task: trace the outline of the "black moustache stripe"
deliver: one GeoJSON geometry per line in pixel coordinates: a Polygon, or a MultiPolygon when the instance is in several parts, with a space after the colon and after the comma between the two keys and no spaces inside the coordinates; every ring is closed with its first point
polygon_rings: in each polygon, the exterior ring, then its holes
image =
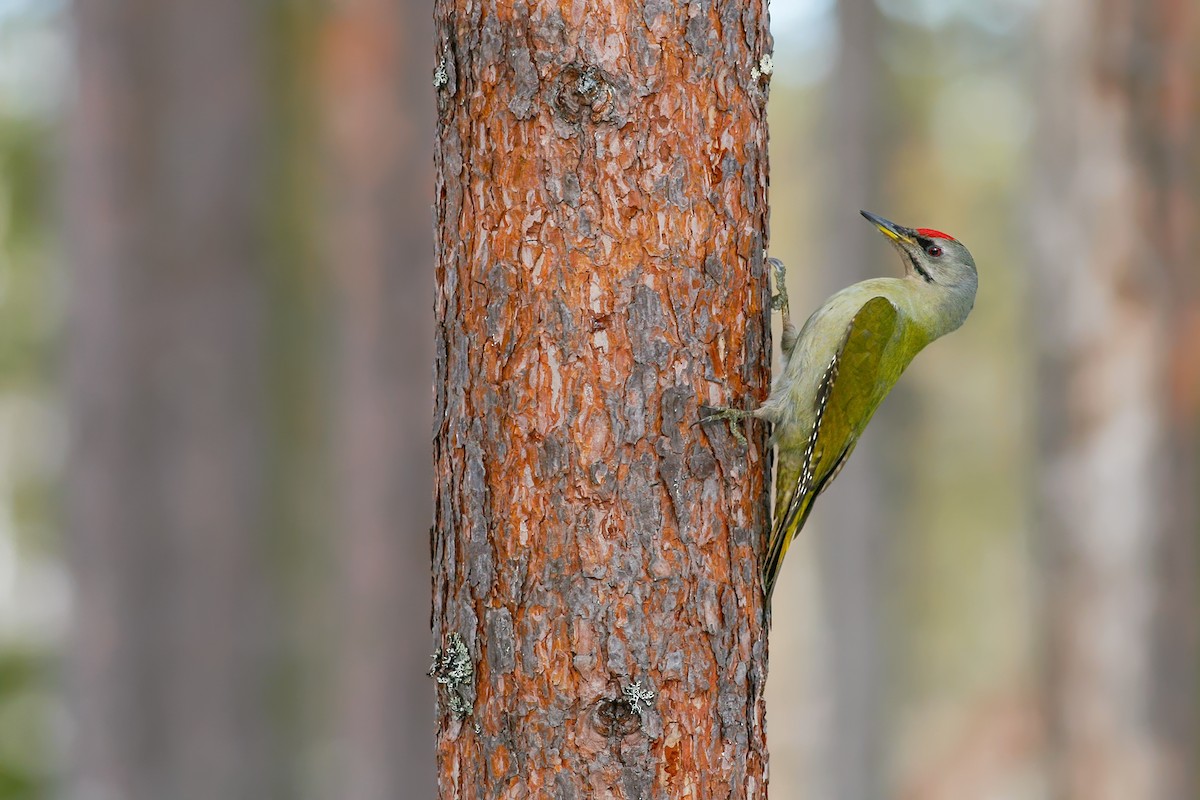
{"type": "Polygon", "coordinates": [[[934,283],[934,280],[927,270],[925,270],[913,254],[906,251],[906,253],[915,271],[926,281],[930,283],[934,283]]]}

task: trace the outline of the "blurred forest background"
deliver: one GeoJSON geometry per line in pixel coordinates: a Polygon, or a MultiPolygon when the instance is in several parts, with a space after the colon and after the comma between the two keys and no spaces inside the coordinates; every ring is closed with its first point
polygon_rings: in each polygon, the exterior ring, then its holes
{"type": "MultiPolygon", "coordinates": [[[[415,0],[78,0],[0,0],[0,798],[432,798],[433,686],[428,679],[432,249],[433,44],[429,5],[415,0]]],[[[849,468],[820,504],[776,591],[768,710],[772,796],[863,800],[1200,798],[1197,408],[1200,404],[1200,11],[1193,0],[780,0],[771,6],[776,60],[771,89],[772,254],[787,262],[793,309],[810,308],[838,287],[901,267],[857,209],[951,232],[969,245],[981,269],[977,308],[965,328],[921,355],[879,414],[849,468]]]]}

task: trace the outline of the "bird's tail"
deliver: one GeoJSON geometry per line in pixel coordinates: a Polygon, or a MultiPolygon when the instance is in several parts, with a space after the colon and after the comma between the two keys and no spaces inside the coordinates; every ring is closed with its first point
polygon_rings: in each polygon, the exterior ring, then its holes
{"type": "Polygon", "coordinates": [[[761,566],[765,597],[768,605],[786,552],[798,532],[804,525],[811,510],[816,493],[809,492],[799,499],[799,503],[783,514],[777,513],[761,566]]]}

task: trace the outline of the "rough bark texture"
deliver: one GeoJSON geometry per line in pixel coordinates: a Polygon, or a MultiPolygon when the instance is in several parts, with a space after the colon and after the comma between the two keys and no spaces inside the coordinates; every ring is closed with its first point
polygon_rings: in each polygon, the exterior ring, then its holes
{"type": "Polygon", "coordinates": [[[765,399],[769,363],[768,290],[764,261],[766,214],[766,80],[755,67],[770,50],[764,4],[601,3],[585,5],[442,1],[436,5],[438,134],[435,434],[434,645],[444,651],[461,635],[474,675],[439,693],[438,756],[441,792],[445,797],[765,797],[766,757],[762,694],[766,676],[766,634],[756,556],[767,524],[765,432],[753,428],[749,448],[739,446],[725,429],[691,427],[701,404],[749,404],[765,399]],[[636,682],[656,696],[635,711],[622,692],[636,682]],[[458,720],[448,702],[455,691],[469,704],[470,716],[458,720]]]}
{"type": "Polygon", "coordinates": [[[335,702],[340,762],[336,795],[344,800],[434,797],[433,741],[433,686],[424,673],[429,664],[425,645],[429,615],[428,550],[433,472],[428,457],[432,403],[428,374],[433,352],[433,245],[431,239],[433,111],[429,81],[433,30],[428,4],[419,0],[337,0],[325,25],[322,58],[328,160],[328,260],[334,291],[335,429],[338,553],[339,677],[335,702]]]}
{"type": "Polygon", "coordinates": [[[239,0],[148,2],[140,0],[87,0],[76,4],[78,86],[71,128],[67,194],[73,284],[70,317],[68,404],[72,436],[66,495],[76,618],[70,665],[73,694],[74,795],[132,800],[270,797],[280,790],[268,712],[272,640],[261,536],[265,513],[263,189],[263,70],[257,54],[262,32],[257,7],[239,0]]]}
{"type": "MultiPolygon", "coordinates": [[[[1098,5],[1081,0],[1061,0],[1045,7],[1041,79],[1043,126],[1033,213],[1042,358],[1043,522],[1048,551],[1050,729],[1056,797],[1087,799],[1196,797],[1196,639],[1193,615],[1196,577],[1194,490],[1177,477],[1193,473],[1178,445],[1189,442],[1172,399],[1171,362],[1179,309],[1189,307],[1187,274],[1194,263],[1195,198],[1194,163],[1194,131],[1186,131],[1196,87],[1186,88],[1190,70],[1178,71],[1186,49],[1173,42],[1180,30],[1195,29],[1193,4],[1171,0],[1143,3],[1125,0],[1098,5]]],[[[1194,405],[1181,416],[1194,421],[1194,405]]]]}

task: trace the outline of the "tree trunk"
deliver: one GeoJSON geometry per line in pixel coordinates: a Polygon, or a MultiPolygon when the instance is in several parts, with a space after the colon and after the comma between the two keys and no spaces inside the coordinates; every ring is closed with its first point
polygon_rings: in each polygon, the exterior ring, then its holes
{"type": "Polygon", "coordinates": [[[1048,550],[1047,573],[1049,689],[1055,796],[1081,799],[1195,797],[1196,636],[1192,616],[1195,594],[1194,489],[1176,480],[1196,454],[1173,460],[1171,441],[1186,441],[1168,402],[1175,309],[1190,302],[1182,278],[1196,257],[1195,249],[1178,247],[1180,230],[1194,230],[1195,183],[1161,166],[1179,160],[1178,103],[1195,96],[1194,70],[1167,80],[1185,50],[1169,41],[1188,25],[1187,2],[1121,0],[1100,6],[1080,0],[1062,0],[1045,7],[1041,80],[1043,120],[1032,221],[1042,357],[1043,528],[1048,550]]]}
{"type": "Polygon", "coordinates": [[[428,736],[433,722],[433,688],[424,674],[429,664],[426,648],[411,646],[426,637],[429,618],[429,529],[432,517],[432,470],[429,461],[432,406],[428,373],[433,354],[433,250],[430,205],[433,193],[432,23],[428,4],[415,0],[336,0],[323,37],[324,114],[327,130],[329,271],[334,290],[335,431],[338,555],[339,677],[335,702],[339,748],[338,798],[353,800],[435,796],[432,742],[428,736]]]}
{"type": "Polygon", "coordinates": [[[692,427],[700,404],[752,405],[765,400],[770,353],[766,269],[766,86],[760,60],[771,50],[763,2],[709,9],[668,2],[637,6],[612,2],[560,13],[557,6],[442,1],[436,4],[438,129],[436,158],[437,364],[435,395],[434,676],[439,679],[438,754],[440,788],[445,797],[764,797],[766,766],[762,694],[766,676],[766,633],[757,560],[768,524],[765,431],[752,426],[750,446],[742,447],[722,427],[692,427]]]}
{"type": "Polygon", "coordinates": [[[1159,0],[1141,11],[1142,27],[1156,45],[1157,58],[1136,93],[1141,124],[1136,139],[1150,195],[1143,209],[1144,230],[1155,231],[1155,247],[1165,269],[1170,289],[1166,305],[1166,402],[1167,446],[1162,457],[1168,505],[1165,511],[1163,540],[1156,554],[1154,583],[1157,594],[1151,647],[1155,665],[1151,717],[1155,737],[1161,743],[1166,797],[1200,797],[1200,779],[1195,756],[1200,750],[1200,629],[1194,621],[1200,598],[1200,458],[1200,281],[1196,266],[1200,261],[1200,99],[1200,8],[1190,0],[1159,0]]]}
{"type": "Polygon", "coordinates": [[[262,531],[266,514],[264,345],[264,76],[259,54],[262,32],[258,6],[238,1],[145,3],[140,0],[88,0],[76,4],[78,85],[71,129],[67,198],[73,279],[70,315],[68,408],[72,437],[66,489],[70,557],[74,574],[76,626],[71,656],[75,757],[74,794],[130,799],[259,798],[277,795],[281,784],[269,716],[272,641],[262,531]]]}
{"type": "MultiPolygon", "coordinates": [[[[880,409],[849,463],[814,509],[820,565],[820,576],[832,717],[824,741],[819,796],[840,800],[877,800],[885,795],[886,761],[887,608],[889,604],[890,552],[896,533],[896,516],[885,513],[898,505],[889,501],[890,471],[888,452],[904,452],[898,447],[900,414],[895,413],[896,403],[906,391],[903,381],[880,409]]],[[[831,87],[828,142],[834,171],[826,180],[828,199],[822,281],[826,296],[855,282],[880,276],[881,254],[890,257],[857,212],[860,206],[874,211],[881,194],[881,179],[887,164],[886,105],[880,84],[886,75],[881,62],[880,12],[874,0],[840,0],[838,7],[840,43],[837,67],[831,87]]]]}

